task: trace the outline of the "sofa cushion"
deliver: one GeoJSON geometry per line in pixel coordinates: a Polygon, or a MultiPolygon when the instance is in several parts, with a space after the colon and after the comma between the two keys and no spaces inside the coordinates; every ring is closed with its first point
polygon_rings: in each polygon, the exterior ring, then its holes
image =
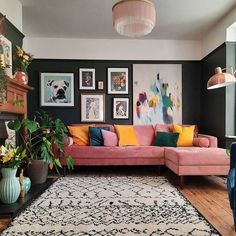
{"type": "Polygon", "coordinates": [[[157,135],[155,141],[155,146],[164,146],[175,147],[177,146],[178,136],[179,138],[179,133],[169,132],[157,132],[157,135]]]}
{"type": "Polygon", "coordinates": [[[193,146],[200,147],[204,147],[208,148],[210,144],[210,143],[209,139],[208,139],[204,137],[195,137],[193,140],[193,146]]]}
{"type": "Polygon", "coordinates": [[[89,135],[88,133],[89,127],[93,127],[94,126],[92,123],[91,125],[87,125],[73,126],[68,126],[69,132],[73,139],[74,143],[77,143],[75,144],[86,146],[84,145],[89,145],[89,135]]]}
{"type": "Polygon", "coordinates": [[[139,145],[144,146],[148,146],[153,145],[154,141],[155,135],[154,129],[152,125],[134,125],[134,130],[138,140],[139,144],[139,145]]]}
{"type": "Polygon", "coordinates": [[[111,147],[116,146],[118,145],[118,141],[117,134],[114,132],[107,131],[105,130],[101,130],[102,133],[104,146],[106,146],[111,147]]]}
{"type": "Polygon", "coordinates": [[[228,165],[229,163],[229,158],[226,153],[225,149],[217,148],[210,148],[188,147],[179,147],[175,148],[167,147],[165,149],[165,159],[170,161],[174,163],[179,166],[196,166],[200,165],[204,166],[211,165],[228,165]]]}
{"type": "Polygon", "coordinates": [[[117,134],[119,138],[119,146],[135,146],[139,145],[139,143],[135,133],[134,128],[132,125],[115,125],[115,129],[117,134]]]}
{"type": "Polygon", "coordinates": [[[155,129],[155,134],[158,132],[172,132],[173,130],[173,125],[171,124],[172,125],[168,124],[156,124],[155,129]]]}
{"type": "Polygon", "coordinates": [[[179,133],[179,136],[177,144],[178,147],[184,147],[193,146],[194,131],[195,127],[194,125],[190,126],[182,126],[174,124],[173,125],[173,132],[175,132],[179,133]]]}
{"type": "Polygon", "coordinates": [[[119,147],[121,146],[113,147],[108,147],[102,146],[98,147],[92,146],[79,146],[75,144],[73,144],[73,145],[69,147],[65,147],[65,156],[70,155],[74,157],[72,158],[92,158],[96,159],[101,158],[161,158],[159,157],[164,158],[164,148],[162,147],[148,146],[135,146],[119,147]]]}
{"type": "Polygon", "coordinates": [[[109,127],[89,127],[89,134],[90,142],[90,146],[102,146],[104,145],[103,141],[103,137],[101,131],[103,129],[109,131],[109,127]]]}

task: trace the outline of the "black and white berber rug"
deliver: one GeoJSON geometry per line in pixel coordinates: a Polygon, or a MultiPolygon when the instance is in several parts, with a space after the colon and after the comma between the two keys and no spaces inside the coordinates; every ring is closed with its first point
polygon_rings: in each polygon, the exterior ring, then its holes
{"type": "Polygon", "coordinates": [[[26,235],[36,235],[57,236],[61,235],[72,236],[134,236],[138,235],[147,236],[172,235],[170,236],[189,235],[203,236],[210,235],[220,235],[179,192],[176,188],[171,185],[166,178],[162,177],[104,176],[78,176],[61,178],[48,189],[23,212],[19,216],[15,218],[11,225],[1,234],[5,236],[26,235]]]}

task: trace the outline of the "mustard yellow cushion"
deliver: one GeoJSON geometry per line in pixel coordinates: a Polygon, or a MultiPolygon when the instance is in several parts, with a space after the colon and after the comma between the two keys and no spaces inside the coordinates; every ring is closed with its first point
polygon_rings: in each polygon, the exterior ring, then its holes
{"type": "Polygon", "coordinates": [[[177,142],[177,146],[181,147],[188,146],[193,146],[194,131],[195,127],[194,125],[186,127],[187,126],[182,126],[174,124],[173,125],[173,132],[179,133],[179,137],[177,142]]]}
{"type": "Polygon", "coordinates": [[[77,144],[82,146],[86,146],[89,145],[89,127],[93,127],[95,125],[80,125],[78,126],[68,126],[68,128],[69,132],[73,139],[73,142],[77,144]]]}
{"type": "Polygon", "coordinates": [[[119,146],[138,146],[139,144],[138,140],[135,133],[134,129],[132,125],[115,125],[115,129],[119,139],[119,146]]]}

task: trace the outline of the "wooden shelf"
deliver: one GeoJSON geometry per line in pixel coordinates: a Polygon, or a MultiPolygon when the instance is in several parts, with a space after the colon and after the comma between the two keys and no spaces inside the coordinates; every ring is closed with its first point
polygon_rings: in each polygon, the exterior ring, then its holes
{"type": "Polygon", "coordinates": [[[15,80],[13,79],[12,79],[8,82],[7,95],[7,102],[3,104],[0,105],[0,112],[17,114],[24,118],[28,117],[27,116],[27,94],[28,92],[33,90],[34,88],[27,85],[21,84],[15,80]],[[19,105],[17,102],[17,101],[22,101],[19,105]]]}

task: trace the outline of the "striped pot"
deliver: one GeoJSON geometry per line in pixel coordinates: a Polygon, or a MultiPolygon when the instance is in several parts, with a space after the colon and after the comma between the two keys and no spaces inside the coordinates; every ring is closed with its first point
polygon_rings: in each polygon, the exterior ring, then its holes
{"type": "Polygon", "coordinates": [[[16,173],[17,169],[7,168],[1,168],[2,178],[0,182],[0,201],[6,204],[10,204],[16,202],[20,194],[20,184],[18,178],[16,178],[16,173]]]}

